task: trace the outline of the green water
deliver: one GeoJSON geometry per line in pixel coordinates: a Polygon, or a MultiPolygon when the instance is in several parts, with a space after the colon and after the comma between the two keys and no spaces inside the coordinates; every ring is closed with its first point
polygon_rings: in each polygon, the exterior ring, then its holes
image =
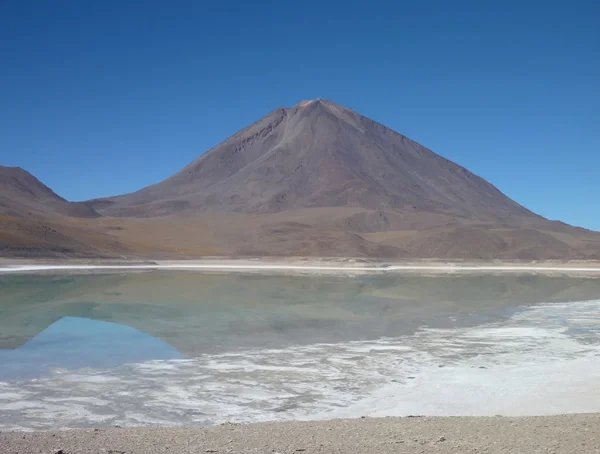
{"type": "Polygon", "coordinates": [[[122,324],[162,340],[189,357],[204,353],[255,347],[279,347],[290,345],[372,339],[410,334],[424,326],[448,328],[487,322],[510,315],[515,310],[535,303],[591,300],[600,298],[600,279],[538,276],[405,276],[397,275],[348,277],[236,275],[150,271],[146,272],[97,275],[36,275],[0,276],[0,350],[20,346],[62,317],[78,317],[122,324]]]}
{"type": "Polygon", "coordinates": [[[301,419],[418,414],[437,415],[513,415],[600,411],[600,279],[529,275],[466,275],[272,276],[159,271],[96,274],[0,275],[0,429],[155,425],[210,425],[227,421],[248,422],[281,419],[301,419]]]}

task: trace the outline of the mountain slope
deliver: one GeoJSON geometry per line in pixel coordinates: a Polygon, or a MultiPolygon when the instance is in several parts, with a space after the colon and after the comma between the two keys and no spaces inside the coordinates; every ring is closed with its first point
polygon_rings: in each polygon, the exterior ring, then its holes
{"type": "Polygon", "coordinates": [[[600,259],[600,234],[546,219],[527,210],[481,178],[403,136],[359,114],[326,100],[304,101],[289,109],[278,109],[213,148],[172,177],[131,194],[79,203],[69,203],[22,169],[0,167],[0,255],[59,256],[197,257],[202,256],[289,256],[394,258],[570,260],[600,259]]]}
{"type": "Polygon", "coordinates": [[[304,101],[289,109],[278,109],[220,144],[167,180],[132,194],[91,202],[96,209],[106,215],[152,217],[182,212],[233,211],[252,213],[276,212],[307,207],[361,207],[376,210],[396,210],[435,213],[481,221],[529,221],[541,219],[504,195],[493,186],[464,168],[449,161],[405,137],[363,116],[325,100],[304,101]]]}
{"type": "Polygon", "coordinates": [[[20,168],[0,166],[0,256],[16,256],[35,257],[78,256],[87,257],[110,256],[120,251],[126,251],[127,247],[112,236],[103,232],[102,226],[97,223],[98,213],[85,203],[69,202],[58,195],[28,172],[20,168]],[[88,226],[84,225],[88,221],[92,222],[88,226]]]}
{"type": "Polygon", "coordinates": [[[0,165],[0,214],[23,217],[37,217],[55,214],[77,217],[99,217],[98,213],[85,203],[69,202],[58,195],[28,172],[18,167],[8,167],[0,165]]]}

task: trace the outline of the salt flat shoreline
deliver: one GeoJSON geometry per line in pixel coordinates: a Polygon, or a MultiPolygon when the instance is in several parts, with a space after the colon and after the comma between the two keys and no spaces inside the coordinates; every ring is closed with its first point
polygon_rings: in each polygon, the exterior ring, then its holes
{"type": "Polygon", "coordinates": [[[276,273],[412,273],[541,273],[578,273],[590,275],[600,275],[600,262],[562,261],[478,261],[441,261],[432,260],[392,262],[381,262],[350,258],[330,259],[301,258],[245,259],[210,258],[198,260],[104,260],[66,259],[57,260],[45,259],[28,260],[22,259],[0,259],[0,273],[68,272],[83,271],[91,272],[139,270],[206,271],[276,273]]]}
{"type": "Polygon", "coordinates": [[[135,428],[81,429],[39,432],[0,432],[0,453],[61,453],[68,454],[115,453],[136,454],[175,453],[181,454],[196,453],[343,453],[352,454],[379,453],[512,453],[600,453],[600,414],[574,414],[570,415],[513,418],[503,417],[432,417],[372,418],[327,421],[260,423],[244,425],[226,424],[209,428],[135,428]]]}

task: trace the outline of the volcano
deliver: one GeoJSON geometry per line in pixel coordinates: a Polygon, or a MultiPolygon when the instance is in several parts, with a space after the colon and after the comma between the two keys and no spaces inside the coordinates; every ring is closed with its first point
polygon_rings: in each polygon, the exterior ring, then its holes
{"type": "Polygon", "coordinates": [[[318,207],[358,207],[373,210],[388,210],[443,214],[472,220],[516,223],[542,219],[510,199],[489,183],[460,166],[449,161],[402,135],[353,111],[326,100],[317,99],[300,103],[289,109],[279,108],[212,149],[176,174],[162,182],[131,194],[92,202],[99,212],[107,215],[152,217],[180,212],[227,211],[250,213],[274,213],[292,209],[318,207]]]}
{"type": "MultiPolygon", "coordinates": [[[[491,259],[600,259],[600,234],[539,216],[508,197],[484,179],[385,126],[328,100],[316,99],[301,102],[290,108],[278,108],[208,151],[173,176],[133,193],[72,204],[59,197],[24,171],[10,170],[9,183],[0,186],[0,212],[12,216],[49,216],[57,213],[52,230],[62,234],[64,225],[77,227],[76,244],[95,245],[87,250],[102,253],[169,257],[217,255],[230,256],[284,256],[491,259]]],[[[29,228],[19,230],[22,248],[25,234],[29,228]]],[[[3,225],[21,225],[12,218],[3,225]]],[[[63,235],[73,237],[73,228],[63,235]]]]}

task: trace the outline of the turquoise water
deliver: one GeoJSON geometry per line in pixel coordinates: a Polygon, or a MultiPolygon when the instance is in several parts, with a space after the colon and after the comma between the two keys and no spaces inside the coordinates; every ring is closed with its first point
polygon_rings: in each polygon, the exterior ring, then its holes
{"type": "Polygon", "coordinates": [[[274,419],[305,419],[374,414],[478,414],[484,407],[502,414],[524,414],[522,393],[527,392],[531,414],[600,410],[599,398],[574,399],[574,395],[589,395],[600,382],[598,358],[600,279],[526,275],[522,276],[294,276],[233,275],[186,272],[149,271],[132,273],[0,276],[0,427],[18,429],[123,425],[211,425],[228,420],[246,422],[274,419]],[[573,390],[558,399],[548,395],[547,384],[573,390]],[[585,377],[562,372],[557,366],[585,371],[585,377]]]}

